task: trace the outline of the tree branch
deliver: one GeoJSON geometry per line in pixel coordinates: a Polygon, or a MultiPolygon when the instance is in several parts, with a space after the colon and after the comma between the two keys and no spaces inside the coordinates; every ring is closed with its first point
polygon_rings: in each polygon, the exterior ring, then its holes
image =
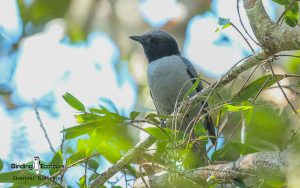
{"type": "MultiPolygon", "coordinates": [[[[223,164],[211,165],[205,167],[201,167],[196,169],[188,170],[183,171],[178,177],[184,177],[196,182],[205,181],[209,178],[213,176],[215,180],[223,181],[224,183],[229,182],[234,179],[242,179],[246,177],[252,176],[261,178],[265,178],[277,180],[284,180],[287,166],[288,153],[285,151],[283,152],[264,152],[252,153],[241,157],[234,161],[223,164]]],[[[143,177],[149,187],[167,187],[169,183],[173,183],[166,181],[172,176],[177,176],[173,173],[164,172],[149,176],[143,177]]],[[[138,178],[133,186],[136,188],[145,188],[146,186],[142,180],[142,178],[138,178]]]]}
{"type": "Polygon", "coordinates": [[[124,166],[131,162],[131,161],[135,159],[135,157],[142,153],[155,142],[155,137],[154,139],[151,135],[144,140],[140,141],[135,147],[127,152],[119,161],[109,168],[103,173],[98,176],[93,182],[91,185],[91,188],[95,188],[100,186],[101,185],[102,185],[107,181],[114,175],[119,171],[124,168],[124,166]]]}
{"type": "Polygon", "coordinates": [[[186,112],[190,111],[193,107],[199,104],[204,98],[210,94],[214,94],[216,93],[227,84],[238,77],[239,74],[245,71],[254,66],[259,64],[275,55],[279,52],[283,51],[296,50],[300,50],[300,30],[298,26],[294,28],[282,26],[280,26],[275,23],[270,19],[265,10],[261,0],[244,0],[244,6],[252,29],[255,35],[262,47],[262,51],[255,54],[245,60],[242,64],[235,66],[219,79],[212,84],[184,103],[181,107],[180,112],[186,112]]]}
{"type": "Polygon", "coordinates": [[[280,26],[271,20],[267,14],[265,10],[263,5],[262,0],[244,0],[244,6],[252,29],[263,49],[266,54],[273,55],[278,52],[282,51],[295,50],[300,50],[300,32],[299,27],[293,27],[295,28],[284,26],[280,26]]]}
{"type": "Polygon", "coordinates": [[[41,128],[43,131],[46,139],[52,152],[55,154],[56,152],[50,140],[46,130],[43,124],[38,111],[36,103],[36,99],[33,99],[33,106],[36,116],[37,119],[41,128]]]}

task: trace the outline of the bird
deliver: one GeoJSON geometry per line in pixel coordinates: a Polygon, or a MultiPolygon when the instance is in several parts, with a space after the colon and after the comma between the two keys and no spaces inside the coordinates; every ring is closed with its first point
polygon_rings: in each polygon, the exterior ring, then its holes
{"type": "MultiPolygon", "coordinates": [[[[167,32],[160,30],[149,30],[140,35],[129,36],[129,38],[141,44],[144,50],[145,55],[148,60],[147,73],[147,80],[151,96],[158,114],[172,114],[174,111],[177,103],[183,101],[183,96],[195,82],[198,77],[197,71],[191,62],[186,58],[181,55],[175,38],[167,32]]],[[[205,117],[202,123],[213,145],[216,145],[216,135],[212,119],[208,113],[205,117]]],[[[190,128],[189,123],[195,119],[201,108],[202,104],[192,110],[185,116],[181,126],[179,128],[180,130],[185,131],[190,128]]],[[[194,91],[189,96],[192,97],[203,89],[201,82],[200,82],[194,91]]],[[[204,103],[204,108],[207,109],[208,105],[204,103]]]]}

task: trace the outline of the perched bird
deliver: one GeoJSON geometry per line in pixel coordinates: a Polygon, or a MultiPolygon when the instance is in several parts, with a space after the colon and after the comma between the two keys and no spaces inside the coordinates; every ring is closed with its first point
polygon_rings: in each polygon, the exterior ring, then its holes
{"type": "MultiPolygon", "coordinates": [[[[171,114],[174,112],[176,103],[181,102],[184,95],[193,84],[198,76],[196,70],[189,60],[181,56],[176,40],[167,32],[159,30],[150,30],[139,36],[130,36],[129,38],[138,42],[143,46],[144,51],[149,63],[147,73],[147,79],[151,96],[158,113],[161,114],[171,114]]],[[[191,128],[193,124],[191,123],[200,111],[202,104],[190,111],[185,117],[179,128],[184,131],[191,128]]],[[[209,114],[204,119],[202,123],[213,144],[216,142],[214,126],[209,114]]],[[[192,96],[204,89],[201,83],[197,86],[196,91],[192,92],[190,96],[192,96]]],[[[207,108],[207,104],[205,104],[204,108],[207,108]]],[[[204,109],[202,113],[205,113],[204,109]]]]}

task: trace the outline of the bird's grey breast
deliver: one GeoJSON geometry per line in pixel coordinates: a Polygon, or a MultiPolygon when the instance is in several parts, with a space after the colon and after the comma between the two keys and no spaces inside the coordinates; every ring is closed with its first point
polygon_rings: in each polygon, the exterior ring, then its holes
{"type": "Polygon", "coordinates": [[[189,87],[191,87],[192,83],[191,79],[187,72],[187,68],[181,57],[177,55],[173,55],[158,59],[152,62],[148,65],[148,69],[147,74],[148,84],[155,104],[157,109],[158,109],[159,113],[167,114],[171,114],[174,110],[175,105],[176,101],[180,102],[182,99],[182,97],[189,87]]]}

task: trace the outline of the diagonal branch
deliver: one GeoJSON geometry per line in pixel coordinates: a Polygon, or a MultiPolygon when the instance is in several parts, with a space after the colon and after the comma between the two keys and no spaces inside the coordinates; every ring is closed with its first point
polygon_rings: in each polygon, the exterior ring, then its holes
{"type": "MultiPolygon", "coordinates": [[[[212,165],[195,169],[183,171],[182,173],[176,177],[184,177],[189,179],[189,180],[198,182],[201,181],[205,181],[211,177],[213,177],[213,179],[221,181],[225,183],[235,179],[242,179],[250,176],[260,178],[266,178],[274,180],[284,180],[287,167],[288,154],[287,150],[282,152],[264,152],[252,153],[241,157],[234,161],[222,164],[212,165]]],[[[144,177],[144,181],[146,181],[147,185],[151,187],[168,187],[169,183],[173,183],[166,181],[172,176],[176,176],[176,174],[172,174],[167,172],[162,172],[152,176],[148,176],[144,177]]],[[[134,185],[135,188],[145,188],[146,186],[143,181],[139,177],[136,181],[134,185]]]]}
{"type": "Polygon", "coordinates": [[[54,148],[50,140],[46,130],[40,117],[40,115],[38,111],[36,103],[36,99],[33,99],[33,106],[36,116],[37,119],[41,128],[43,131],[46,139],[52,152],[55,153],[56,153],[54,148]]]}
{"type": "Polygon", "coordinates": [[[295,27],[295,28],[280,26],[275,23],[270,19],[265,10],[263,5],[262,0],[244,0],[244,6],[252,29],[262,48],[262,51],[255,54],[248,58],[241,64],[234,67],[219,79],[209,86],[190,99],[182,105],[180,111],[183,112],[187,112],[195,106],[199,104],[210,93],[214,94],[222,88],[233,80],[237,78],[239,74],[243,72],[256,65],[260,64],[264,61],[270,58],[277,53],[283,51],[296,50],[300,50],[300,31],[299,27],[295,27]]]}
{"type": "Polygon", "coordinates": [[[98,176],[93,182],[91,185],[91,188],[101,187],[99,186],[102,185],[107,181],[114,175],[119,171],[122,169],[129,163],[133,160],[134,160],[137,155],[141,154],[149,147],[155,142],[155,137],[154,139],[151,135],[144,140],[140,141],[135,147],[127,152],[119,161],[109,168],[103,173],[98,176]]]}

